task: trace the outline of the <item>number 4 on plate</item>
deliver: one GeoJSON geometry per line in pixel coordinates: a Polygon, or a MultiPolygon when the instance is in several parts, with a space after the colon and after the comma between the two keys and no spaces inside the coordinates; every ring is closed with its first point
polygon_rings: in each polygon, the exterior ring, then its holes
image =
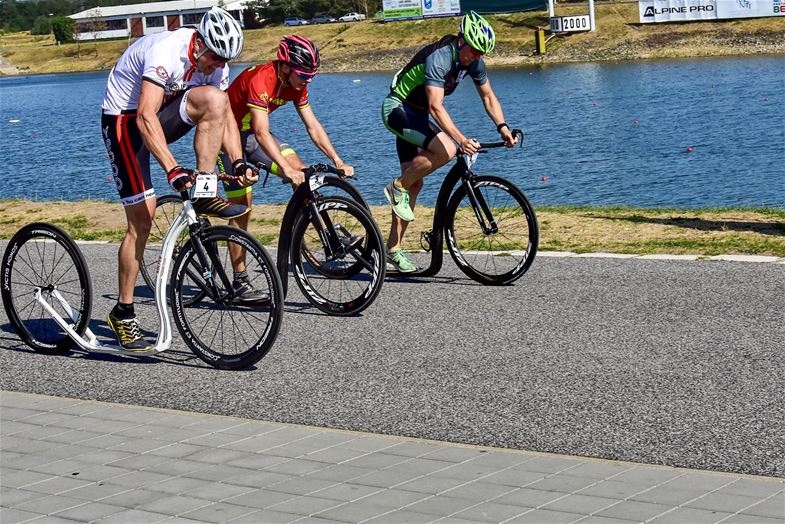
{"type": "Polygon", "coordinates": [[[197,176],[194,194],[193,193],[193,198],[215,197],[217,194],[217,176],[213,173],[199,173],[197,176]]]}

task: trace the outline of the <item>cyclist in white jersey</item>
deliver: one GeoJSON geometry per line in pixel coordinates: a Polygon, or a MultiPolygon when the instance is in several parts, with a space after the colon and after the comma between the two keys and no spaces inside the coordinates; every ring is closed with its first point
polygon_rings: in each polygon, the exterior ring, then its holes
{"type": "MultiPolygon", "coordinates": [[[[108,316],[108,323],[123,348],[129,350],[148,350],[152,345],[143,339],[133,306],[133,291],[155,211],[156,199],[150,176],[150,153],[167,174],[169,182],[176,191],[189,188],[195,178],[195,172],[180,165],[168,146],[195,127],[194,147],[198,172],[213,172],[219,152],[222,147],[233,162],[234,173],[244,176],[244,183],[251,185],[258,178],[244,161],[239,135],[225,90],[228,86],[228,61],[237,57],[242,50],[243,36],[240,26],[227,11],[214,7],[205,13],[198,28],[184,28],[143,37],[126,50],[110,73],[106,92],[102,105],[102,131],[114,178],[125,210],[128,227],[118,252],[119,300],[108,316]]],[[[249,208],[217,198],[194,199],[197,214],[233,218],[246,214],[249,208]]],[[[236,275],[242,280],[243,268],[235,267],[236,275]]]]}

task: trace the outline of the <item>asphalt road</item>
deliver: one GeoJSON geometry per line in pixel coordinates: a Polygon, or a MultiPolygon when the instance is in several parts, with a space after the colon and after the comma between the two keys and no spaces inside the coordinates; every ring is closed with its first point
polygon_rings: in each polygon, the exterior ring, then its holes
{"type": "MultiPolygon", "coordinates": [[[[307,306],[292,281],[283,328],[275,347],[253,370],[215,371],[190,354],[177,336],[174,350],[157,359],[137,359],[77,353],[62,357],[39,355],[26,348],[11,331],[4,313],[0,313],[0,385],[3,389],[452,441],[685,467],[785,477],[785,264],[625,259],[539,257],[528,274],[513,287],[482,287],[466,278],[449,263],[436,279],[387,281],[377,302],[358,318],[330,318],[307,306]]],[[[115,245],[84,245],[94,281],[93,331],[104,337],[109,333],[103,320],[115,297],[115,245]]],[[[136,306],[147,330],[157,323],[153,303],[147,298],[136,306]]]]}

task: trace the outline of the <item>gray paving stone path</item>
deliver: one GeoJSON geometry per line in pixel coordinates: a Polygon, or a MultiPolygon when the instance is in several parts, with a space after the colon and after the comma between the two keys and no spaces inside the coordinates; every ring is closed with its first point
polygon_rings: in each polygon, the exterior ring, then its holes
{"type": "Polygon", "coordinates": [[[626,522],[689,523],[785,523],[785,479],[737,475],[522,451],[482,447],[210,415],[3,391],[0,395],[0,521],[4,524],[27,522],[173,523],[180,522],[285,523],[366,522],[370,523],[571,522],[620,524],[626,522]]]}

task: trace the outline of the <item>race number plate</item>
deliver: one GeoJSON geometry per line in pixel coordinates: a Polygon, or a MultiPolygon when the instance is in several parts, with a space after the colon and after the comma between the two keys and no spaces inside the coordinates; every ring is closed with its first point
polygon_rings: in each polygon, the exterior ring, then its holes
{"type": "Polygon", "coordinates": [[[199,173],[197,176],[193,198],[215,197],[217,194],[217,176],[213,173],[199,173]]]}
{"type": "Polygon", "coordinates": [[[324,179],[326,175],[324,174],[320,174],[315,176],[310,177],[309,182],[310,188],[312,191],[316,190],[325,185],[324,179]]]}

